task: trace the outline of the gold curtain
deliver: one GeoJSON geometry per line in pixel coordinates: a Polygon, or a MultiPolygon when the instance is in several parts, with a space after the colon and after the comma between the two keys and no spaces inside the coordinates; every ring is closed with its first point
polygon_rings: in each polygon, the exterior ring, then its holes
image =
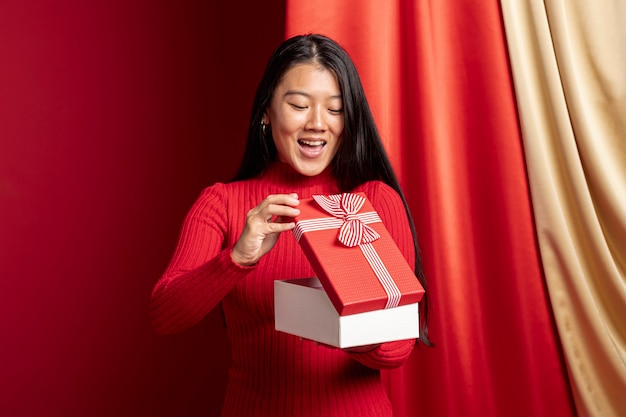
{"type": "Polygon", "coordinates": [[[578,416],[623,416],[626,409],[626,1],[610,0],[501,0],[502,9],[514,80],[538,239],[546,281],[567,365],[578,416]]]}

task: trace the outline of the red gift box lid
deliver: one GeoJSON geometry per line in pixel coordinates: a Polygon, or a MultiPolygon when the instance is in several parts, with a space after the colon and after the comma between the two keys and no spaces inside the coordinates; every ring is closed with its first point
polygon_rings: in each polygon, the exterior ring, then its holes
{"type": "Polygon", "coordinates": [[[315,196],[310,199],[301,199],[298,208],[302,214],[294,218],[296,225],[294,233],[338,314],[342,316],[420,302],[425,291],[364,193],[360,192],[325,196],[315,196]]]}

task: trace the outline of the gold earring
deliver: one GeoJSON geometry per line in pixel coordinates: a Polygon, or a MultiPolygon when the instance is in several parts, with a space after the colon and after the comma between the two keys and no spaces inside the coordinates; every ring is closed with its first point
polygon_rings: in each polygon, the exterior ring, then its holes
{"type": "Polygon", "coordinates": [[[265,137],[266,133],[266,127],[267,125],[262,121],[261,120],[262,133],[265,137]]]}

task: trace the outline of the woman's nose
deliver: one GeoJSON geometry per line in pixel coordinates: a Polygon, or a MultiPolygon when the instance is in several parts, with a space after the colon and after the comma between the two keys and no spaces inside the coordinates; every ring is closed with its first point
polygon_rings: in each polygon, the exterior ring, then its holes
{"type": "Polygon", "coordinates": [[[305,128],[312,130],[324,130],[326,125],[326,121],[325,121],[323,109],[315,107],[311,109],[305,128]]]}

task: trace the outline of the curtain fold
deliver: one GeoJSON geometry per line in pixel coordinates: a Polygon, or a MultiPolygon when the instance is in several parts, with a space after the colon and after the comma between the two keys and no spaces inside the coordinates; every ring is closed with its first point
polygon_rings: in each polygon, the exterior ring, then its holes
{"type": "Polygon", "coordinates": [[[626,45],[626,4],[612,1],[587,2],[582,0],[550,0],[530,2],[503,0],[502,5],[515,82],[540,249],[550,296],[569,370],[579,416],[620,416],[626,409],[626,232],[626,45]]]}
{"type": "Polygon", "coordinates": [[[518,121],[500,9],[498,1],[421,0],[416,2],[361,0],[354,1],[320,0],[313,5],[293,0],[287,2],[286,36],[310,32],[321,32],[338,40],[354,58],[385,144],[405,190],[416,222],[432,301],[431,335],[437,346],[432,349],[420,347],[402,368],[384,373],[397,416],[566,416],[575,415],[539,260],[518,121]]]}

